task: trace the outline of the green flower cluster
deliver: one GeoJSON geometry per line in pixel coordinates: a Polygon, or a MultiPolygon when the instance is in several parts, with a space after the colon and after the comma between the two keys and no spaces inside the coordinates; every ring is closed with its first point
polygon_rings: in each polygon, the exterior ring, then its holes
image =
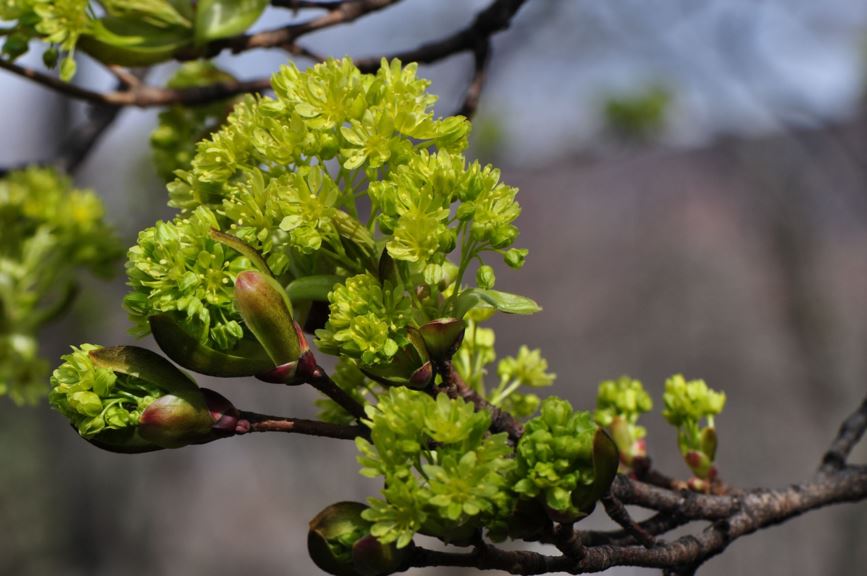
{"type": "Polygon", "coordinates": [[[52,374],[49,401],[52,407],[63,414],[84,438],[90,438],[105,430],[119,430],[137,425],[144,410],[163,394],[159,387],[142,379],[125,375],[118,376],[114,371],[95,365],[89,353],[102,347],[85,343],[80,347],[73,347],[73,352],[61,357],[63,362],[52,374]]]}
{"type": "Polygon", "coordinates": [[[369,477],[383,476],[385,483],[381,499],[373,498],[363,517],[372,522],[371,533],[383,543],[396,542],[399,549],[407,546],[416,532],[431,534],[450,542],[461,542],[494,518],[508,516],[514,499],[510,489],[515,464],[505,433],[489,435],[490,415],[486,412],[475,412],[472,404],[440,394],[435,400],[425,393],[400,387],[391,389],[381,395],[376,406],[368,406],[366,424],[370,427],[372,443],[362,439],[357,440],[362,474],[369,477]]]}
{"type": "Polygon", "coordinates": [[[416,77],[416,66],[384,61],[376,74],[362,74],[349,59],[321,63],[303,72],[290,64],[272,77],[275,98],[249,96],[237,103],[219,130],[197,144],[196,155],[169,186],[171,205],[182,210],[174,220],[144,231],[129,255],[130,294],[125,303],[139,334],[147,332],[149,316],[170,312],[198,341],[225,352],[247,337],[231,299],[232,281],[246,261],[208,238],[208,227],[231,234],[262,256],[271,274],[288,289],[302,326],[312,301],[330,304],[328,321],[317,326],[317,345],[327,353],[347,357],[391,383],[404,382],[429,359],[424,345],[412,341],[412,333],[431,321],[455,316],[458,320],[475,308],[527,314],[539,309],[532,300],[490,289],[494,278],[483,277],[478,288],[463,286],[463,272],[487,250],[501,254],[513,267],[522,264],[526,251],[510,247],[518,232],[513,222],[520,212],[513,189],[501,183],[498,170],[467,163],[461,152],[466,147],[470,124],[462,117],[434,118],[432,106],[436,98],[426,92],[430,82],[416,77]],[[293,296],[293,287],[315,285],[325,289],[293,296]],[[460,247],[454,264],[449,258],[460,247]]]}
{"type": "Polygon", "coordinates": [[[520,347],[517,356],[506,356],[497,363],[497,373],[500,378],[499,384],[489,391],[484,381],[489,367],[496,359],[496,354],[494,346],[495,336],[493,329],[480,327],[478,322],[469,321],[462,344],[453,360],[455,368],[470,388],[494,405],[504,409],[519,418],[525,418],[535,413],[541,401],[536,394],[519,392],[520,389],[547,387],[553,384],[556,375],[548,372],[548,365],[540,350],[531,350],[525,346],[520,347]]]}
{"type": "Polygon", "coordinates": [[[557,515],[573,519],[580,516],[582,512],[573,501],[592,486],[594,479],[593,455],[594,439],[597,429],[590,412],[574,411],[569,402],[552,396],[542,402],[540,415],[528,421],[517,447],[518,481],[514,487],[515,492],[529,498],[539,497],[545,505],[557,515]]]}
{"type": "Polygon", "coordinates": [[[651,410],[653,403],[641,382],[624,375],[615,380],[607,380],[600,383],[598,388],[595,417],[597,423],[608,428],[620,451],[621,459],[625,465],[629,466],[634,458],[646,456],[645,438],[647,429],[637,424],[640,415],[651,410]]]}
{"type": "Polygon", "coordinates": [[[10,173],[0,180],[0,395],[7,394],[16,402],[33,402],[48,392],[43,383],[48,368],[39,356],[35,335],[40,327],[67,309],[76,292],[76,277],[79,269],[86,269],[100,276],[109,276],[122,252],[113,230],[105,223],[103,204],[93,192],[74,188],[68,179],[49,169],[31,168],[10,173]]]}
{"type": "Polygon", "coordinates": [[[219,219],[209,208],[202,206],[185,216],[179,216],[170,222],[160,222],[140,233],[137,244],[129,250],[127,265],[128,283],[132,290],[124,299],[124,305],[135,325],[134,332],[142,336],[149,331],[148,316],[167,312],[176,315],[188,332],[201,342],[219,350],[231,350],[245,335],[234,302],[234,284],[237,274],[253,266],[247,258],[212,238],[211,230],[220,228],[219,219]]]}
{"type": "MultiPolygon", "coordinates": [[[[714,462],[717,446],[717,439],[714,421],[714,416],[723,410],[726,398],[724,393],[711,390],[702,379],[688,381],[679,374],[668,379],[665,384],[663,416],[678,429],[678,445],[687,464],[700,481],[714,480],[716,473],[714,462]],[[706,420],[706,425],[702,426],[702,420],[706,420]]],[[[703,482],[699,482],[697,487],[704,488],[703,482]]]]}
{"type": "Polygon", "coordinates": [[[707,418],[708,426],[713,426],[713,416],[720,413],[724,407],[726,398],[724,392],[717,392],[709,388],[703,380],[686,380],[683,375],[678,374],[666,380],[663,398],[664,406],[663,416],[674,426],[682,426],[697,425],[703,418],[707,418]]]}
{"type": "MultiPolygon", "coordinates": [[[[176,170],[188,170],[196,150],[196,142],[208,136],[221,125],[237,100],[237,98],[217,101],[206,105],[191,107],[176,105],[168,108],[159,114],[158,125],[151,134],[150,142],[154,163],[158,173],[167,182],[173,180],[176,170]]],[[[234,76],[221,70],[210,61],[202,60],[182,64],[167,83],[167,88],[180,89],[204,86],[220,82],[234,82],[234,76]]]]}
{"type": "Polygon", "coordinates": [[[330,315],[325,329],[317,331],[317,344],[323,352],[342,355],[360,360],[363,365],[370,366],[387,363],[401,348],[409,344],[409,337],[406,329],[412,318],[410,298],[400,291],[395,291],[388,280],[382,284],[370,273],[349,277],[344,284],[337,285],[328,296],[330,304],[330,315]]]}

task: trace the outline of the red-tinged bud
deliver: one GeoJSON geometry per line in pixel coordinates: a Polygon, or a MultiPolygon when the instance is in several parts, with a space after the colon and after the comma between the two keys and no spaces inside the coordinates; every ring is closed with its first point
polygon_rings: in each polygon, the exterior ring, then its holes
{"type": "Polygon", "coordinates": [[[418,389],[423,389],[428,387],[434,379],[434,372],[433,367],[430,361],[427,361],[419,368],[412,373],[407,384],[408,387],[418,389]]]}
{"type": "Polygon", "coordinates": [[[205,388],[201,388],[201,392],[204,398],[212,420],[212,430],[219,434],[231,435],[235,433],[237,428],[240,416],[239,411],[230,401],[220,394],[210,389],[205,388]]]}
{"type": "Polygon", "coordinates": [[[707,480],[709,472],[713,466],[712,461],[702,452],[693,450],[686,453],[684,456],[685,461],[696,477],[707,480]]]}
{"type": "Polygon", "coordinates": [[[361,576],[383,576],[397,571],[407,556],[407,548],[398,550],[393,544],[382,544],[375,537],[368,535],[358,540],[353,544],[351,553],[352,567],[361,576]]]}
{"type": "Polygon", "coordinates": [[[635,455],[633,451],[634,442],[630,424],[620,416],[618,415],[613,417],[612,421],[609,427],[612,437],[620,453],[621,460],[625,466],[630,466],[635,455]]]}
{"type": "Polygon", "coordinates": [[[632,451],[633,458],[645,458],[647,454],[647,446],[645,437],[644,438],[637,439],[633,445],[632,451]]]}
{"type": "Polygon", "coordinates": [[[410,343],[397,351],[387,365],[362,367],[362,371],[370,378],[386,386],[406,386],[418,389],[425,388],[432,381],[434,373],[423,339],[419,331],[411,327],[407,331],[410,343]]]}
{"type": "Polygon", "coordinates": [[[317,378],[321,376],[320,369],[312,352],[308,347],[305,337],[301,331],[300,326],[296,324],[296,328],[300,342],[304,351],[301,355],[298,360],[280,365],[262,373],[256,374],[256,378],[265,382],[289,385],[299,385],[317,378]]]}
{"type": "Polygon", "coordinates": [[[407,549],[400,551],[393,545],[383,545],[369,535],[370,523],[362,518],[362,513],[368,506],[357,502],[339,502],[328,507],[321,512],[310,522],[308,537],[308,551],[311,558],[320,569],[335,576],[384,576],[398,570],[403,562],[407,549]]]}
{"type": "Polygon", "coordinates": [[[257,338],[272,360],[275,366],[297,361],[303,351],[292,313],[291,303],[283,288],[276,280],[258,271],[244,271],[237,276],[235,284],[235,301],[239,312],[248,328],[257,338]]]}
{"type": "Polygon", "coordinates": [[[463,338],[466,326],[465,321],[455,318],[443,318],[428,322],[420,327],[419,331],[431,360],[435,362],[444,362],[450,360],[460,346],[463,338]]]}
{"type": "Polygon", "coordinates": [[[210,411],[201,396],[191,401],[189,397],[184,398],[170,394],[161,397],[152,402],[143,412],[140,418],[138,428],[140,436],[148,441],[165,448],[174,448],[202,441],[209,438],[213,422],[210,411]]]}

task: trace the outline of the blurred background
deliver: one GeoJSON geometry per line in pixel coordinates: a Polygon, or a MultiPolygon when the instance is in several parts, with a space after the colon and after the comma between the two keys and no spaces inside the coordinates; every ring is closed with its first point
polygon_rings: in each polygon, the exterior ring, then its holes
{"type": "MultiPolygon", "coordinates": [[[[502,167],[505,181],[521,189],[520,245],[531,250],[522,273],[498,270],[498,288],[529,295],[545,307],[537,316],[496,318],[498,353],[513,354],[521,343],[542,349],[558,379],[554,392],[589,410],[599,381],[626,373],[643,381],[660,407],[664,378],[679,372],[727,392],[729,403],[717,423],[720,438],[719,467],[724,480],[743,487],[785,485],[811,476],[840,422],[864,397],[867,375],[867,4],[853,0],[727,0],[587,1],[529,0],[507,31],[496,36],[488,80],[474,125],[473,155],[502,167]]],[[[80,440],[46,405],[18,409],[2,398],[0,412],[0,574],[69,576],[210,574],[302,575],[318,573],[306,554],[306,522],[325,506],[339,500],[362,500],[380,487],[358,475],[353,443],[276,434],[242,437],[203,446],[132,457],[99,452],[80,440]]],[[[709,575],[851,575],[867,570],[867,504],[828,508],[737,541],[700,571],[709,575]]],[[[138,230],[170,215],[163,186],[153,170],[147,141],[158,111],[125,110],[76,176],[76,184],[98,190],[128,245],[138,230]]],[[[464,26],[486,2],[410,0],[355,23],[307,37],[312,49],[332,55],[368,56],[413,47],[464,26]]],[[[85,108],[3,72],[0,76],[0,165],[49,159],[61,135],[84,118],[85,108]]],[[[125,290],[122,272],[112,285],[90,281],[72,313],[43,334],[43,354],[55,360],[72,342],[133,343],[120,302],[125,290]]],[[[313,416],[312,393],[245,380],[206,382],[245,409],[291,416],[313,416]]],[[[423,69],[445,115],[458,107],[473,67],[465,54],[423,69]]],[[[680,477],[688,474],[676,451],[675,435],[657,412],[647,416],[649,452],[661,470],[680,477]]],[[[268,74],[287,59],[283,52],[269,51],[219,59],[221,65],[245,78],[268,74]]],[[[77,82],[108,87],[112,79],[82,58],[77,82]]],[[[267,12],[257,28],[285,22],[286,12],[267,12]]],[[[428,569],[417,574],[461,574],[461,569],[428,569]]],[[[647,574],[649,570],[620,568],[610,574],[647,574]]],[[[867,451],[862,443],[852,458],[864,462],[867,451]]],[[[163,66],[155,77],[169,77],[173,66],[163,66]]],[[[605,526],[595,514],[584,526],[605,526]]]]}

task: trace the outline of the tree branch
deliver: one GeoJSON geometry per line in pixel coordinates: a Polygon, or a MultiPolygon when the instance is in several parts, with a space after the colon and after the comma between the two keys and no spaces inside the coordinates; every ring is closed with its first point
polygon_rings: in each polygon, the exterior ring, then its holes
{"type": "Polygon", "coordinates": [[[819,472],[826,473],[842,468],[845,464],[852,450],[867,429],[867,397],[865,397],[858,409],[847,418],[841,425],[837,435],[823,458],[819,472]]]}
{"type": "Polygon", "coordinates": [[[114,107],[132,106],[142,108],[172,105],[198,105],[228,98],[239,94],[264,91],[270,88],[270,79],[259,79],[248,81],[226,81],[205,86],[180,89],[172,89],[143,85],[131,86],[129,90],[119,90],[104,92],[95,91],[62,81],[53,76],[0,59],[0,67],[66,96],[99,105],[114,107]]]}
{"type": "MultiPolygon", "coordinates": [[[[387,56],[388,59],[396,58],[405,62],[412,61],[426,64],[435,62],[461,52],[472,50],[484,39],[488,39],[496,33],[506,29],[510,24],[512,19],[526,0],[494,0],[489,6],[478,14],[471,25],[439,40],[424,44],[415,49],[397,53],[387,56]]],[[[372,71],[378,68],[381,57],[357,59],[355,64],[363,71],[372,71]]]]}
{"type": "Polygon", "coordinates": [[[240,433],[255,432],[279,432],[292,433],[340,439],[347,439],[352,440],[357,437],[369,438],[369,430],[363,426],[353,425],[342,425],[327,422],[285,417],[268,416],[252,412],[240,411],[240,420],[246,422],[248,426],[245,430],[245,424],[240,425],[240,433]]]}
{"type": "MultiPolygon", "coordinates": [[[[282,27],[253,34],[245,34],[210,43],[205,49],[205,56],[212,57],[225,50],[229,50],[235,54],[255,49],[268,48],[284,48],[291,45],[301,36],[335,26],[350,23],[366,15],[383,9],[398,3],[401,0],[359,0],[352,2],[338,2],[333,8],[329,7],[327,13],[309,21],[287,25],[282,27]]],[[[191,53],[187,55],[181,55],[180,59],[201,57],[202,53],[191,53]]],[[[321,8],[325,7],[320,4],[314,7],[321,8]]],[[[292,7],[291,0],[287,4],[292,7]]]]}
{"type": "Polygon", "coordinates": [[[474,50],[474,72],[473,77],[466,90],[464,100],[456,115],[462,115],[470,119],[474,116],[478,106],[486,78],[487,72],[487,66],[490,59],[490,39],[486,38],[481,40],[474,50]]]}

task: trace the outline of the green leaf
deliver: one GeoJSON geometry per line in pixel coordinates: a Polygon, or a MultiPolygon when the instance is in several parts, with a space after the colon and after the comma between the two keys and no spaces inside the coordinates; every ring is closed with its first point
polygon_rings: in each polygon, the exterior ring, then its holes
{"type": "Polygon", "coordinates": [[[230,352],[217,350],[201,342],[186,331],[181,324],[168,314],[161,314],[149,317],[150,328],[157,343],[166,355],[181,366],[199,373],[212,376],[225,377],[251,376],[273,368],[274,363],[259,344],[243,340],[230,352]]]}
{"type": "Polygon", "coordinates": [[[202,44],[209,41],[236,35],[242,33],[256,22],[268,4],[268,0],[201,0],[198,2],[195,26],[195,35],[197,44],[202,44]]]}
{"type": "Polygon", "coordinates": [[[486,290],[478,288],[472,288],[462,292],[458,298],[456,316],[463,317],[469,310],[479,307],[490,307],[502,312],[512,314],[529,315],[541,311],[541,307],[533,300],[527,297],[495,290],[486,290]]]}
{"type": "Polygon", "coordinates": [[[91,56],[104,63],[126,66],[147,66],[168,60],[179,49],[191,43],[192,39],[190,29],[180,26],[159,27],[131,16],[125,17],[115,17],[109,16],[93,22],[91,29],[79,41],[80,48],[91,56]]]}
{"type": "Polygon", "coordinates": [[[286,292],[292,302],[298,302],[308,300],[327,301],[328,294],[334,287],[337,283],[342,282],[344,278],[334,275],[316,275],[299,278],[290,282],[286,288],[286,292]]]}

